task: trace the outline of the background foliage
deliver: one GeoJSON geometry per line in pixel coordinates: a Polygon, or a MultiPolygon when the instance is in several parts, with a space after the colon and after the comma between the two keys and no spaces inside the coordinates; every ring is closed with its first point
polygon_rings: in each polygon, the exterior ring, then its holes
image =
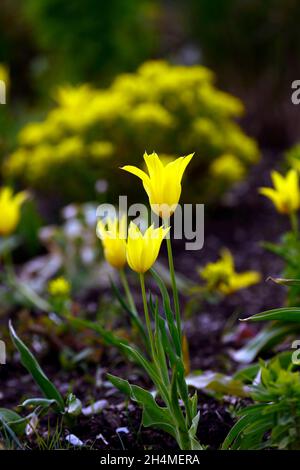
{"type": "Polygon", "coordinates": [[[127,177],[116,179],[116,168],[126,163],[141,163],[144,151],[159,150],[166,160],[195,151],[196,155],[194,167],[193,189],[198,200],[204,197],[206,201],[213,200],[234,183],[244,178],[250,165],[258,160],[258,150],[255,142],[244,134],[234,119],[243,113],[242,103],[237,99],[217,89],[213,83],[213,74],[206,68],[199,66],[174,66],[162,61],[144,63],[134,74],[120,74],[108,89],[97,89],[87,84],[76,87],[60,87],[55,94],[56,105],[43,121],[26,125],[18,135],[19,147],[10,157],[4,167],[5,174],[44,192],[60,193],[72,200],[94,198],[96,181],[103,178],[112,184],[114,196],[127,187],[127,177]],[[218,183],[210,185],[212,178],[218,183]]]}

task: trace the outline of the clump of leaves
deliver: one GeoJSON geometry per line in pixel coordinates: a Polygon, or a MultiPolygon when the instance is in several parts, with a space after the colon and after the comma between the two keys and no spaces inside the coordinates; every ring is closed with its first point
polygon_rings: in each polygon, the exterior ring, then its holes
{"type": "MultiPolygon", "coordinates": [[[[280,344],[289,337],[293,337],[300,333],[300,307],[282,307],[261,312],[241,321],[258,322],[267,321],[271,322],[265,327],[241,349],[232,353],[233,358],[238,362],[249,363],[263,350],[272,349],[280,344]]],[[[285,285],[290,289],[295,287],[299,289],[300,283],[299,279],[279,279],[271,279],[278,284],[285,285]]]]}
{"type": "Polygon", "coordinates": [[[257,450],[267,448],[295,450],[300,450],[300,373],[292,363],[289,356],[275,356],[275,358],[267,364],[261,363],[260,371],[251,388],[251,396],[255,403],[242,409],[238,413],[239,419],[229,433],[224,442],[223,449],[240,450],[247,450],[245,449],[257,450]]]}
{"type": "Polygon", "coordinates": [[[74,394],[70,393],[64,401],[64,399],[52,381],[50,381],[40,366],[37,360],[28,348],[18,336],[10,321],[9,326],[10,334],[13,342],[20,355],[21,362],[30,374],[38,386],[43,395],[42,397],[36,397],[25,400],[20,406],[33,408],[35,416],[40,416],[46,414],[50,409],[65,419],[70,424],[81,412],[82,405],[81,402],[74,394]]]}

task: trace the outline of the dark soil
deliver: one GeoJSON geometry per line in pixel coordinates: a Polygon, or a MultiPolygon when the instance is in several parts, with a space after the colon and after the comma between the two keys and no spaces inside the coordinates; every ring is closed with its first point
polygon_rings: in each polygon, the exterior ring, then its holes
{"type": "MultiPolygon", "coordinates": [[[[268,202],[257,193],[257,187],[269,184],[269,171],[276,166],[277,156],[270,152],[266,152],[262,163],[255,167],[247,181],[229,194],[223,205],[206,213],[205,240],[204,248],[200,251],[185,252],[181,243],[175,243],[174,250],[176,254],[176,268],[191,280],[198,281],[196,268],[208,261],[215,260],[222,247],[228,247],[235,257],[237,270],[255,269],[262,273],[263,278],[279,275],[282,267],[281,262],[273,255],[265,251],[260,244],[261,240],[276,241],[287,227],[287,223],[276,213],[268,202]]],[[[69,371],[61,370],[57,357],[53,354],[43,358],[42,365],[64,395],[72,388],[86,406],[93,401],[103,399],[108,400],[108,404],[101,413],[92,417],[81,417],[72,432],[88,447],[99,449],[172,449],[177,447],[173,439],[163,433],[141,427],[141,412],[135,405],[124,403],[124,397],[118,394],[105,380],[105,373],[110,372],[137,383],[144,382],[133,365],[127,365],[116,352],[104,350],[100,364],[90,365],[85,369],[80,368],[69,371]]],[[[269,282],[263,282],[257,285],[226,298],[219,304],[206,303],[199,305],[199,309],[185,324],[190,349],[191,369],[213,370],[225,372],[236,369],[238,365],[232,363],[225,345],[220,341],[227,320],[235,316],[237,326],[239,317],[251,315],[265,309],[282,305],[284,297],[284,289],[269,282]]],[[[234,421],[229,411],[233,406],[228,400],[218,401],[199,392],[201,416],[198,434],[201,442],[211,448],[219,448],[234,421]]],[[[8,364],[0,369],[1,378],[0,407],[15,407],[22,399],[35,395],[37,389],[16,358],[9,358],[8,364]]],[[[236,347],[240,346],[247,337],[255,332],[251,328],[237,333],[236,347]]],[[[35,439],[28,439],[29,448],[36,447],[35,439]]],[[[61,437],[62,443],[66,432],[65,428],[61,437]]],[[[47,421],[42,427],[46,431],[47,421]]]]}

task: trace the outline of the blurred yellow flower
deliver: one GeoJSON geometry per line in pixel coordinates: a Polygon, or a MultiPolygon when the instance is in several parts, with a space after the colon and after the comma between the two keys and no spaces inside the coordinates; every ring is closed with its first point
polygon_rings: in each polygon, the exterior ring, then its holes
{"type": "Polygon", "coordinates": [[[93,157],[102,159],[108,158],[112,156],[114,152],[114,146],[111,142],[107,141],[97,141],[95,142],[94,142],[90,145],[89,150],[91,154],[93,157]]]}
{"type": "Polygon", "coordinates": [[[155,229],[153,225],[151,226],[142,235],[138,226],[131,222],[128,230],[127,251],[127,260],[131,269],[136,272],[142,274],[149,270],[155,262],[158,256],[162,241],[170,230],[170,227],[166,228],[162,226],[155,229]]]}
{"type": "Polygon", "coordinates": [[[161,128],[168,127],[172,127],[174,124],[174,118],[163,106],[158,103],[141,103],[131,112],[130,117],[134,124],[142,126],[151,125],[156,125],[161,128]]]}
{"type": "MultiPolygon", "coordinates": [[[[237,180],[242,171],[247,172],[250,165],[257,161],[259,154],[255,141],[245,135],[235,120],[243,110],[242,103],[234,97],[215,88],[213,73],[204,67],[172,65],[164,61],[150,61],[141,65],[136,72],[119,74],[108,88],[97,89],[87,83],[74,86],[59,86],[54,93],[55,105],[40,122],[27,123],[17,135],[18,145],[3,163],[1,170],[6,178],[20,181],[44,193],[58,191],[68,199],[85,200],[94,197],[94,189],[98,179],[106,179],[111,187],[119,186],[109,158],[113,157],[117,166],[131,165],[139,166],[140,156],[145,147],[145,141],[150,149],[160,148],[163,154],[176,155],[177,150],[181,156],[185,150],[187,155],[194,149],[201,149],[201,155],[193,162],[195,193],[208,202],[215,200],[237,180]],[[219,155],[233,154],[239,162],[232,168],[229,159],[218,161],[211,172],[211,165],[219,155]],[[65,175],[72,167],[72,177],[66,181],[65,175]],[[206,184],[211,177],[215,184],[206,184]]],[[[159,154],[164,167],[166,163],[159,154]]]]}
{"type": "Polygon", "coordinates": [[[247,271],[240,273],[236,273],[233,256],[228,249],[222,249],[220,259],[215,262],[208,263],[205,267],[199,270],[199,273],[202,279],[206,281],[206,286],[208,290],[218,292],[225,295],[228,295],[257,283],[261,280],[261,275],[255,271],[247,271]]]}
{"type": "Polygon", "coordinates": [[[120,221],[116,218],[114,219],[108,218],[105,223],[101,221],[98,222],[97,227],[97,236],[101,239],[104,251],[105,258],[110,265],[117,269],[121,269],[125,266],[126,262],[126,216],[122,216],[120,221]]]}
{"type": "Polygon", "coordinates": [[[70,295],[71,287],[70,283],[67,279],[61,276],[50,281],[48,285],[48,291],[52,297],[67,297],[70,295]]]}
{"type": "Polygon", "coordinates": [[[300,206],[300,195],[298,174],[295,169],[290,169],[285,177],[276,171],[271,171],[271,177],[273,184],[274,188],[264,187],[260,188],[259,192],[270,199],[276,207],[277,211],[283,214],[291,214],[298,210],[300,206]]]}
{"type": "Polygon", "coordinates": [[[238,158],[231,154],[224,154],[219,157],[211,164],[210,168],[210,172],[212,176],[222,180],[233,182],[240,181],[244,177],[246,172],[246,168],[243,164],[238,158]]]}
{"type": "Polygon", "coordinates": [[[192,158],[194,154],[191,154],[185,157],[181,157],[164,165],[156,153],[155,152],[149,155],[145,152],[144,158],[149,175],[135,166],[128,165],[121,168],[137,176],[142,180],[144,188],[148,195],[152,210],[158,215],[164,218],[169,218],[175,210],[180,198],[181,192],[181,181],[185,170],[192,158]]]}
{"type": "Polygon", "coordinates": [[[21,213],[21,207],[27,196],[27,192],[20,192],[14,195],[12,188],[8,187],[3,187],[0,191],[0,236],[7,236],[14,232],[19,222],[21,213]]]}

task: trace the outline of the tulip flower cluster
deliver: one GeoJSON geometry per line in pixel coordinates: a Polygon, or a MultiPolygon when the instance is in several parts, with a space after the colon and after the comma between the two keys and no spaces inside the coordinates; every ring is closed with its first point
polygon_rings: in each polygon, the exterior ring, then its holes
{"type": "Polygon", "coordinates": [[[139,177],[142,181],[148,196],[152,210],[164,219],[164,225],[157,228],[151,226],[143,233],[132,221],[129,226],[127,239],[125,221],[124,217],[119,221],[109,219],[98,223],[97,232],[102,241],[106,260],[119,271],[127,299],[135,317],[140,322],[124,271],[126,261],[132,270],[139,274],[146,327],[147,358],[137,346],[122,343],[122,347],[132,359],[141,365],[155,386],[157,396],[164,402],[164,406],[159,405],[151,393],[123,379],[109,375],[110,381],[118,388],[143,408],[143,426],[153,426],[159,428],[172,435],[177,441],[180,448],[186,450],[202,448],[196,436],[199,417],[197,406],[197,395],[190,396],[185,378],[185,365],[184,360],[185,338],[182,333],[179,301],[171,245],[169,219],[179,202],[181,191],[181,182],[185,169],[193,156],[182,157],[164,165],[156,153],[144,156],[149,175],[134,166],[125,166],[123,169],[139,177]],[[158,274],[152,268],[159,254],[162,242],[166,237],[170,274],[173,293],[173,308],[167,289],[158,274]],[[162,298],[163,313],[160,312],[160,301],[146,295],[145,273],[150,271],[161,292],[162,298]]]}

